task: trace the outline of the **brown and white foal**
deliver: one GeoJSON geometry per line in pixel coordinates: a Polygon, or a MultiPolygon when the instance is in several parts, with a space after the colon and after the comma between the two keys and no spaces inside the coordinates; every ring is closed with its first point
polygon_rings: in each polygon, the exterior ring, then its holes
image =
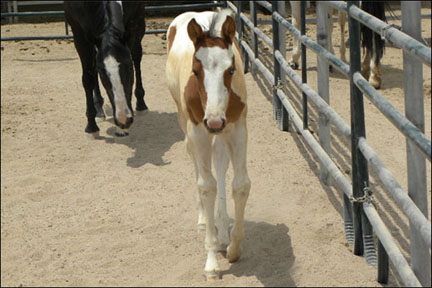
{"type": "Polygon", "coordinates": [[[251,185],[246,165],[247,136],[246,113],[247,115],[246,90],[241,57],[235,38],[236,26],[229,9],[216,12],[187,12],[176,17],[170,25],[168,32],[168,58],[166,66],[166,75],[169,89],[177,105],[179,124],[184,133],[187,150],[194,162],[199,195],[199,210],[198,225],[206,229],[205,244],[207,255],[204,273],[207,280],[219,278],[220,270],[217,259],[217,252],[226,249],[229,262],[237,261],[241,254],[241,247],[244,236],[244,212],[251,185]],[[226,208],[225,177],[231,158],[234,175],[232,186],[232,193],[235,204],[235,219],[233,227],[229,235],[229,220],[226,208]],[[214,210],[216,195],[218,199],[218,207],[215,219],[214,210]],[[212,160],[216,171],[216,180],[213,175],[211,166],[212,160]]]}

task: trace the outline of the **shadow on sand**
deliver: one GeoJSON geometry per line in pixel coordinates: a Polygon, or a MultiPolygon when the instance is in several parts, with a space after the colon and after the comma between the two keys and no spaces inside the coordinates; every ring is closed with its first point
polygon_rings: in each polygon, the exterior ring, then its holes
{"type": "Polygon", "coordinates": [[[163,159],[164,154],[170,149],[172,145],[184,139],[184,136],[178,124],[177,113],[170,113],[154,111],[145,111],[135,113],[134,122],[129,130],[129,136],[125,137],[121,137],[115,136],[116,128],[113,122],[112,113],[112,109],[107,109],[107,105],[103,107],[107,116],[107,121],[113,124],[113,126],[107,129],[107,134],[112,137],[99,136],[97,139],[105,140],[109,144],[122,144],[127,146],[134,150],[135,152],[133,157],[128,158],[127,165],[133,168],[138,168],[146,164],[151,164],[159,166],[170,164],[163,159]]]}
{"type": "Polygon", "coordinates": [[[263,222],[259,222],[245,221],[245,239],[243,245],[243,254],[239,261],[232,264],[228,270],[222,272],[222,277],[227,274],[231,274],[237,277],[246,276],[254,276],[266,287],[289,287],[295,286],[291,273],[295,258],[291,244],[291,239],[289,235],[289,228],[284,224],[278,224],[274,225],[263,222]]]}

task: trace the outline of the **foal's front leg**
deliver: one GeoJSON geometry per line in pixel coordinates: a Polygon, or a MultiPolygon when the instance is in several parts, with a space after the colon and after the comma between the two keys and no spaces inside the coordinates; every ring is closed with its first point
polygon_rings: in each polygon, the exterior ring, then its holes
{"type": "Polygon", "coordinates": [[[233,166],[234,176],[232,184],[232,192],[235,205],[235,221],[231,233],[231,242],[227,250],[227,257],[230,262],[235,262],[241,257],[242,243],[244,236],[244,213],[247,200],[249,195],[251,184],[247,170],[247,133],[246,120],[242,117],[235,125],[234,129],[226,137],[229,150],[233,166]]]}
{"type": "Polygon", "coordinates": [[[208,134],[203,125],[197,125],[190,124],[188,128],[188,141],[191,146],[194,156],[198,173],[197,182],[199,194],[206,222],[205,248],[207,252],[207,258],[204,271],[204,274],[207,280],[214,280],[219,278],[220,269],[218,264],[217,257],[218,243],[214,217],[214,209],[216,194],[216,181],[211,172],[211,152],[212,136],[208,134]]]}

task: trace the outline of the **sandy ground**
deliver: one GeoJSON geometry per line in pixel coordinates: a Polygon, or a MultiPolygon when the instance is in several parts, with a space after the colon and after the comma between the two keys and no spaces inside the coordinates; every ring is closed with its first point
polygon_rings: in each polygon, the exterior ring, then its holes
{"type": "MultiPolygon", "coordinates": [[[[186,152],[182,133],[177,124],[176,107],[166,87],[164,70],[166,57],[163,35],[146,35],[143,40],[143,79],[149,111],[137,114],[128,138],[116,138],[111,115],[100,124],[100,139],[89,139],[84,132],[86,122],[84,93],[81,83],[81,65],[71,40],[1,42],[1,286],[380,286],[376,281],[376,269],[366,263],[363,257],[355,256],[343,233],[341,192],[319,183],[319,162],[292,126],[291,132],[279,132],[273,119],[269,88],[260,76],[246,75],[249,107],[248,122],[249,131],[248,164],[252,187],[246,210],[244,253],[239,263],[230,264],[220,255],[222,279],[216,282],[205,282],[202,273],[205,261],[204,234],[197,231],[196,187],[194,181],[193,166],[186,152]]],[[[406,189],[406,164],[405,141],[395,128],[366,99],[365,103],[368,141],[406,189]]],[[[402,51],[388,47],[383,63],[383,94],[403,113],[402,51]]],[[[377,194],[379,210],[404,253],[409,254],[409,230],[406,220],[386,193],[377,194]]],[[[1,25],[2,36],[33,35],[58,35],[64,33],[64,23],[1,25]]],[[[349,98],[348,81],[335,71],[331,76],[331,105],[349,124],[349,98]]],[[[334,136],[332,158],[350,179],[349,143],[333,132],[334,136]]],[[[430,68],[424,68],[425,90],[426,135],[430,138],[431,109],[430,68]]],[[[316,57],[311,52],[308,61],[310,85],[316,87],[316,57]]],[[[430,7],[421,13],[429,16],[423,19],[423,35],[430,42],[430,7]]],[[[379,193],[379,182],[372,172],[371,185],[379,193]]],[[[311,128],[316,130],[316,111],[312,109],[311,128]]],[[[390,286],[400,284],[391,269],[390,286]]],[[[232,215],[233,206],[230,200],[228,212],[232,215]]],[[[233,178],[230,169],[227,184],[233,178]]],[[[430,198],[430,177],[427,190],[430,198]]],[[[308,30],[313,36],[313,25],[308,30]]]]}

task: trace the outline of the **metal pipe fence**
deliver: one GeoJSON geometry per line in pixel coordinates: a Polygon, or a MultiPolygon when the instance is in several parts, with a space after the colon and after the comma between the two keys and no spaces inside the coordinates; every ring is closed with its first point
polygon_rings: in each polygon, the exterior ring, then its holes
{"type": "MultiPolygon", "coordinates": [[[[287,114],[312,150],[338,186],[344,193],[344,211],[345,233],[348,241],[354,244],[354,253],[360,255],[365,254],[366,260],[378,268],[377,279],[380,283],[387,283],[389,271],[389,257],[405,286],[430,286],[430,280],[431,225],[424,210],[420,209],[417,203],[407,194],[366,141],[366,126],[364,122],[363,93],[407,139],[407,145],[411,143],[424,159],[431,160],[431,150],[430,141],[423,132],[424,128],[418,126],[418,121],[414,122],[404,116],[367,82],[360,74],[360,38],[359,29],[360,23],[367,26],[413,57],[415,61],[420,61],[430,67],[431,49],[407,34],[361,10],[356,2],[326,1],[328,5],[347,13],[349,18],[351,64],[348,65],[314,41],[302,33],[277,12],[277,1],[249,1],[251,8],[250,19],[232,2],[228,1],[228,5],[250,30],[253,49],[244,38],[239,39],[240,45],[254,68],[260,72],[273,88],[273,102],[279,129],[286,130],[283,114],[285,109],[287,114]],[[351,129],[326,102],[319,93],[315,92],[289,65],[280,51],[278,40],[278,25],[283,26],[306,47],[351,80],[351,129]],[[346,138],[351,139],[352,174],[352,185],[339,170],[322,146],[309,131],[307,123],[307,112],[303,112],[303,120],[299,116],[286,95],[281,84],[278,66],[282,68],[290,80],[341,133],[346,138]],[[369,187],[369,178],[368,164],[372,165],[383,185],[409,219],[411,232],[418,236],[417,241],[425,243],[426,247],[421,252],[411,244],[411,267],[407,262],[376,210],[369,187]],[[260,5],[272,13],[273,40],[264,34],[257,26],[256,5],[260,5]],[[258,42],[258,37],[273,49],[273,64],[274,74],[258,57],[259,50],[256,46],[258,42]],[[415,254],[430,255],[425,263],[425,258],[415,259],[415,254]],[[418,269],[419,263],[423,263],[428,269],[418,269]],[[377,235],[377,244],[374,240],[372,227],[377,235]],[[378,246],[378,253],[374,250],[378,246]]],[[[303,111],[307,111],[307,101],[303,101],[303,111]]],[[[305,21],[303,10],[302,25],[305,21]]]]}
{"type": "MultiPolygon", "coordinates": [[[[153,6],[149,6],[145,7],[145,11],[151,12],[158,11],[173,11],[177,10],[181,11],[186,10],[198,10],[213,9],[217,7],[222,7],[225,5],[224,1],[212,1],[211,3],[189,4],[179,5],[153,6]]],[[[65,19],[65,35],[36,36],[28,36],[6,37],[1,37],[1,41],[12,41],[35,40],[44,40],[67,39],[72,39],[74,35],[69,35],[68,26],[65,19]]],[[[15,12],[1,13],[1,17],[26,16],[45,16],[60,15],[64,15],[64,11],[44,11],[42,12],[15,12]]],[[[153,30],[149,31],[146,31],[145,34],[153,34],[166,33],[166,30],[153,30]]]]}

